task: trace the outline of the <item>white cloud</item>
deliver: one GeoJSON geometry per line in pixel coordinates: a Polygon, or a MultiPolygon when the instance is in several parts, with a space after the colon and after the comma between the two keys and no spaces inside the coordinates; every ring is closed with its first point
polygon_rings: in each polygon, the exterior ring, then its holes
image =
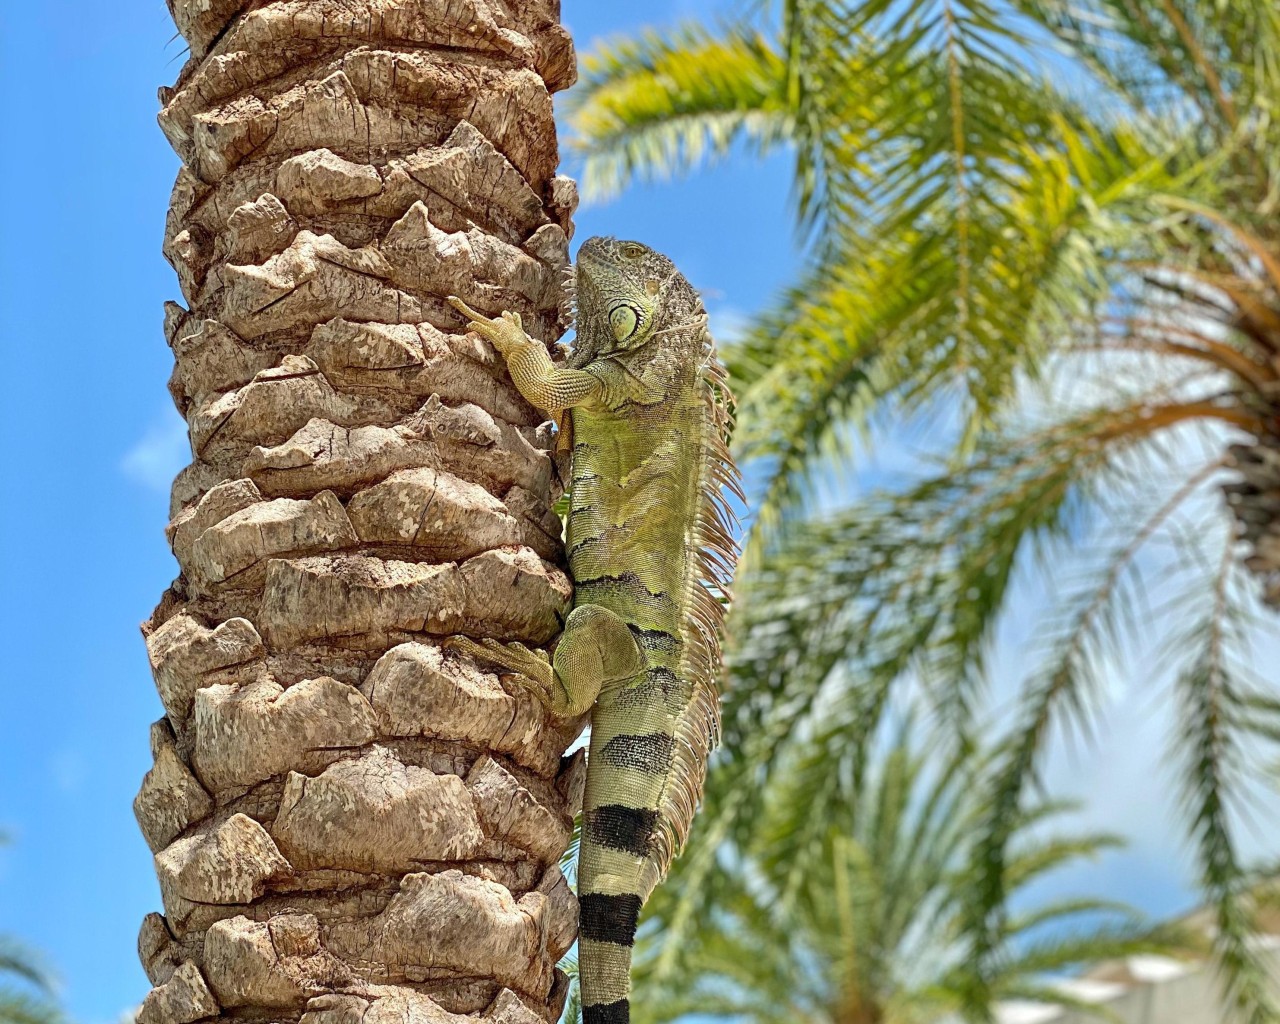
{"type": "Polygon", "coordinates": [[[173,412],[153,423],[142,437],[124,455],[120,463],[120,469],[132,482],[166,495],[175,475],[191,461],[191,456],[186,423],[173,412]]]}

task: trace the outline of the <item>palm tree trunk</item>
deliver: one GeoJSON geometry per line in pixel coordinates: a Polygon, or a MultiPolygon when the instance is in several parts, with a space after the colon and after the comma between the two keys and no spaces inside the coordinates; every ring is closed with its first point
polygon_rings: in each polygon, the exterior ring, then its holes
{"type": "Polygon", "coordinates": [[[1280,413],[1272,413],[1272,419],[1277,421],[1277,430],[1257,437],[1253,442],[1230,446],[1230,463],[1237,477],[1226,485],[1227,500],[1236,517],[1237,535],[1245,546],[1244,564],[1258,578],[1264,600],[1280,611],[1280,413]]]}
{"type": "Polygon", "coordinates": [[[561,760],[579,725],[551,721],[535,701],[440,645],[455,632],[545,645],[556,634],[570,595],[552,503],[559,485],[541,416],[521,400],[490,348],[466,335],[443,297],[454,293],[483,310],[519,309],[530,331],[551,343],[561,334],[560,285],[576,192],[560,177],[550,93],[571,83],[576,62],[554,0],[169,0],[192,54],[175,88],[162,90],[161,126],[182,159],[167,226],[165,252],[178,274],[187,307],[170,304],[165,327],[177,361],[170,391],[189,424],[194,461],[175,481],[169,538],[182,572],[143,629],[165,716],[151,730],[155,761],[134,806],[154,856],[165,912],[145,919],[139,951],[153,985],[140,1024],[184,1024],[208,1018],[317,1024],[554,1021],[566,994],[555,964],[574,939],[577,906],[557,867],[581,790],[581,760],[561,760]]]}

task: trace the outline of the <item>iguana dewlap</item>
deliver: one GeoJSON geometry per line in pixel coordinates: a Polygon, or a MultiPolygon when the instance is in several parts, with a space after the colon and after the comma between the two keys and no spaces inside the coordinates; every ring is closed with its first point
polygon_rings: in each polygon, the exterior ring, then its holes
{"type": "Polygon", "coordinates": [[[732,404],[700,299],[669,259],[638,243],[593,237],[580,248],[576,272],[578,315],[574,354],[566,368],[553,365],[544,346],[526,336],[517,313],[491,320],[452,300],[506,359],[513,381],[531,403],[572,427],[572,479],[566,541],[576,597],[551,663],[517,645],[459,640],[457,646],[526,677],[532,690],[559,715],[575,716],[593,708],[578,876],[580,907],[579,965],[585,1024],[629,1022],[630,961],[639,912],[688,833],[719,726],[717,689],[724,608],[737,553],[725,491],[741,494],[728,446],[732,404]]]}

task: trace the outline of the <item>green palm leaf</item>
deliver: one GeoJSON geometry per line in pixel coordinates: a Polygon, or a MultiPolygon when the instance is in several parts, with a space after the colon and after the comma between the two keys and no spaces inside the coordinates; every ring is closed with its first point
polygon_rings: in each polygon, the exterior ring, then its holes
{"type": "MultiPolygon", "coordinates": [[[[871,1020],[928,1022],[960,1008],[973,965],[964,959],[963,924],[969,889],[967,866],[982,802],[982,781],[995,761],[974,749],[944,761],[920,752],[930,743],[912,715],[895,725],[884,723],[854,772],[862,782],[830,798],[805,789],[804,778],[782,769],[769,784],[756,827],[719,846],[716,866],[697,884],[715,889],[714,901],[699,910],[700,928],[682,931],[674,924],[691,896],[690,873],[702,870],[687,858],[678,862],[671,883],[657,891],[646,914],[637,961],[636,1019],[658,1023],[693,1015],[757,1022],[871,1020]],[[779,838],[791,835],[798,802],[818,821],[797,879],[791,849],[778,849],[779,838]]],[[[1144,926],[1132,910],[1082,898],[1033,909],[1005,932],[1005,943],[984,965],[993,991],[1001,995],[1031,989],[1043,974],[1140,951],[1169,950],[1171,938],[1144,926]]],[[[1112,837],[1071,835],[1049,840],[1035,835],[1069,808],[1046,803],[1019,817],[1008,877],[1009,890],[1018,890],[1081,857],[1094,857],[1114,844],[1112,837]]],[[[797,737],[787,757],[809,758],[812,735],[797,737]]],[[[713,778],[712,817],[726,789],[713,778]]]]}
{"type": "MultiPolygon", "coordinates": [[[[0,1024],[60,1024],[64,1017],[53,1001],[56,990],[55,978],[34,953],[12,937],[0,935],[0,1024]]],[[[8,835],[0,830],[0,848],[9,843],[8,835]]]]}
{"type": "Polygon", "coordinates": [[[62,1019],[61,1014],[47,1001],[10,988],[0,987],[0,1023],[5,1024],[58,1024],[62,1019]]]}
{"type": "Polygon", "coordinates": [[[718,37],[693,24],[664,35],[654,33],[608,45],[583,59],[583,78],[571,97],[569,119],[585,157],[583,183],[588,198],[606,198],[634,180],[662,179],[725,156],[736,142],[747,141],[759,152],[766,152],[793,135],[786,97],[785,62],[766,38],[744,26],[731,27],[718,37]]]}

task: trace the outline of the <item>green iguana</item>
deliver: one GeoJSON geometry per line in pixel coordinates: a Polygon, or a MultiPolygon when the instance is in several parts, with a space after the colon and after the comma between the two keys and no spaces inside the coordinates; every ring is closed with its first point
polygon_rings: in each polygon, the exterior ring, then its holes
{"type": "Polygon", "coordinates": [[[449,300],[505,358],[515,385],[532,404],[552,415],[572,440],[572,480],[566,542],[576,598],[551,662],[517,644],[454,638],[452,645],[525,677],[523,681],[557,716],[576,716],[593,708],[578,871],[580,910],[579,965],[585,1024],[629,1022],[630,962],[640,908],[664,875],[688,833],[719,726],[717,686],[724,610],[737,553],[726,490],[742,497],[738,474],[728,449],[732,403],[700,298],[669,259],[638,243],[593,237],[580,248],[576,270],[577,338],[567,367],[554,366],[544,345],[528,337],[516,312],[490,320],[456,299],[449,300]]]}

